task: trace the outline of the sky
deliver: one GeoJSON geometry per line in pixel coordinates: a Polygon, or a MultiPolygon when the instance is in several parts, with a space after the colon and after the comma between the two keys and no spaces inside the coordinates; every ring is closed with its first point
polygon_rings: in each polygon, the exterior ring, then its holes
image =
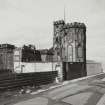
{"type": "Polygon", "coordinates": [[[86,24],[87,30],[86,34],[87,36],[87,59],[95,60],[101,62],[105,65],[105,0],[0,0],[0,43],[7,43],[14,44],[17,46],[21,46],[24,44],[35,44],[36,48],[48,48],[52,47],[53,29],[53,21],[60,20],[64,18],[64,8],[65,6],[66,22],[72,23],[70,22],[83,22],[86,24]]]}

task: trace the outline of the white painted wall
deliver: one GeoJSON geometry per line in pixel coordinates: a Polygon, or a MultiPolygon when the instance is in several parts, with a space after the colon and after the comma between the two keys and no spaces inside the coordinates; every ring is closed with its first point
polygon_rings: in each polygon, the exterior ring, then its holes
{"type": "Polygon", "coordinates": [[[20,62],[20,65],[19,62],[15,62],[14,64],[14,68],[15,72],[20,72],[24,73],[31,72],[41,72],[48,71],[52,71],[52,63],[32,63],[20,62]]]}
{"type": "Polygon", "coordinates": [[[14,72],[18,73],[22,73],[35,72],[39,72],[52,71],[58,71],[58,74],[59,78],[63,79],[62,78],[62,63],[59,62],[58,64],[57,62],[52,64],[53,63],[47,62],[49,63],[33,63],[19,62],[14,62],[14,72]]]}
{"type": "Polygon", "coordinates": [[[102,68],[102,67],[101,63],[87,63],[87,75],[92,75],[100,73],[103,71],[102,68]]]}

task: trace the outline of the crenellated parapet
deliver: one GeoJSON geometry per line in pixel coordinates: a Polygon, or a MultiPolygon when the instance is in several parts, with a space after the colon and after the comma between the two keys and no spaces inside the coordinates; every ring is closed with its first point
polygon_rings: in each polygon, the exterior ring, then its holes
{"type": "Polygon", "coordinates": [[[85,24],[84,23],[74,22],[72,23],[68,23],[65,25],[69,28],[86,28],[85,24]]]}
{"type": "Polygon", "coordinates": [[[60,20],[58,21],[54,21],[53,24],[55,25],[59,25],[63,24],[64,25],[65,24],[64,20],[60,20]]]}

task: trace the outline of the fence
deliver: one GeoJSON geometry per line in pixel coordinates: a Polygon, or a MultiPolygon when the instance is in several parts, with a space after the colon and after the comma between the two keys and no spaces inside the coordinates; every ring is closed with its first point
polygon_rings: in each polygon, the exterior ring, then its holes
{"type": "Polygon", "coordinates": [[[21,87],[24,86],[34,86],[32,85],[37,86],[48,84],[54,82],[54,81],[58,74],[57,71],[50,71],[48,72],[42,72],[28,73],[13,74],[10,74],[10,75],[0,78],[0,90],[4,90],[8,89],[21,87]]]}

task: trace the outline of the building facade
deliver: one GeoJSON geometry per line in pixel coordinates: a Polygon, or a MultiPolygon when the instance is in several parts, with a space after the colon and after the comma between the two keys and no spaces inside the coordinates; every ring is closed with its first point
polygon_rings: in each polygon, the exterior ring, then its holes
{"type": "Polygon", "coordinates": [[[72,79],[88,75],[86,73],[86,27],[84,23],[76,23],[78,22],[71,23],[67,23],[67,24],[62,20],[60,21],[58,21],[54,22],[54,32],[53,43],[54,53],[56,57],[55,57],[57,62],[61,61],[63,66],[62,67],[64,68],[62,68],[64,76],[65,76],[64,79],[72,79]]]}
{"type": "Polygon", "coordinates": [[[37,72],[42,72],[53,71],[51,70],[55,71],[52,69],[52,61],[51,63],[52,59],[53,56],[51,55],[53,54],[48,51],[49,50],[42,49],[44,50],[35,50],[35,56],[34,54],[32,61],[30,58],[28,61],[28,58],[32,57],[30,56],[31,57],[28,56],[26,57],[23,52],[22,48],[18,48],[14,49],[14,72],[18,73],[22,73],[37,72]],[[40,52],[41,56],[39,56],[39,52],[40,52]],[[37,59],[36,57],[37,55],[37,59]]]}
{"type": "Polygon", "coordinates": [[[0,47],[0,72],[6,72],[4,71],[8,72],[6,71],[11,72],[14,70],[13,56],[13,54],[14,56],[13,51],[15,47],[14,45],[6,44],[1,44],[0,47]]]}

